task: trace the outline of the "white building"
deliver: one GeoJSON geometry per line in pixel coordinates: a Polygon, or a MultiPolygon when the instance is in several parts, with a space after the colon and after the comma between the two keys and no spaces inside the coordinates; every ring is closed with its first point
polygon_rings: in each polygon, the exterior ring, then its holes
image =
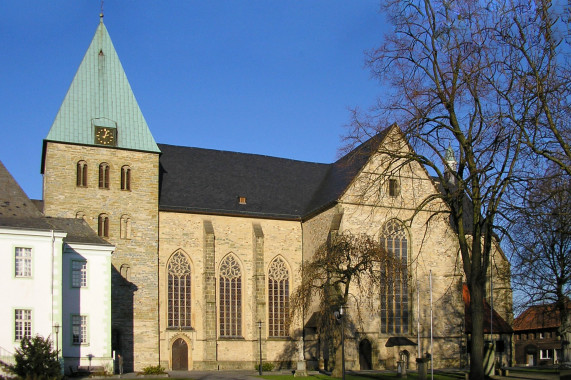
{"type": "Polygon", "coordinates": [[[3,290],[3,306],[0,310],[0,360],[9,363],[13,362],[13,355],[22,338],[38,335],[51,338],[55,348],[59,349],[65,366],[96,365],[112,370],[110,305],[111,295],[111,257],[114,247],[100,238],[81,219],[45,218],[25,194],[0,161],[0,286],[3,290]]]}

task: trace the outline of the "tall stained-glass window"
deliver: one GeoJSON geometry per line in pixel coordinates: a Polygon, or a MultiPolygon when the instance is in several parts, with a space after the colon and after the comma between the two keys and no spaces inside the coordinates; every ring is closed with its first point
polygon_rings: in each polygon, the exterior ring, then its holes
{"type": "Polygon", "coordinates": [[[409,333],[409,298],[407,266],[408,262],[408,242],[405,228],[398,220],[392,220],[386,223],[381,233],[381,243],[384,247],[396,260],[396,266],[387,266],[385,269],[385,277],[381,284],[381,333],[409,333]]]}
{"type": "Polygon", "coordinates": [[[269,337],[283,337],[288,336],[288,332],[287,319],[289,311],[289,272],[283,259],[278,257],[270,263],[268,274],[268,299],[269,337]]]}
{"type": "Polygon", "coordinates": [[[219,328],[221,337],[239,337],[243,334],[241,328],[242,322],[242,285],[241,270],[237,259],[232,255],[228,255],[223,260],[220,265],[219,292],[219,328]]]}
{"type": "Polygon", "coordinates": [[[168,275],[168,327],[185,328],[191,327],[191,269],[190,264],[184,253],[178,251],[174,253],[169,261],[167,269],[168,275]]]}

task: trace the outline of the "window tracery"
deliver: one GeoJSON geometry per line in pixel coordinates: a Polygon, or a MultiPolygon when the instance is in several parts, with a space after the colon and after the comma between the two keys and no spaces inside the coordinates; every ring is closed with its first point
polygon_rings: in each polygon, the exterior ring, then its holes
{"type": "Polygon", "coordinates": [[[409,333],[409,296],[407,267],[408,261],[408,243],[406,230],[402,224],[396,220],[392,220],[386,223],[381,234],[381,244],[387,251],[393,255],[400,268],[386,266],[384,278],[381,283],[381,333],[409,333]]]}
{"type": "Polygon", "coordinates": [[[269,337],[283,337],[288,336],[288,329],[287,320],[289,312],[289,271],[283,259],[279,257],[271,262],[268,272],[268,299],[269,337]]]}
{"type": "Polygon", "coordinates": [[[219,291],[220,295],[219,300],[219,322],[220,336],[225,337],[240,337],[242,334],[241,328],[242,322],[242,291],[241,270],[237,259],[232,255],[228,255],[223,260],[220,265],[219,291]]]}
{"type": "Polygon", "coordinates": [[[168,277],[168,327],[187,328],[191,328],[191,268],[190,263],[185,255],[178,250],[170,259],[167,267],[168,277]]]}

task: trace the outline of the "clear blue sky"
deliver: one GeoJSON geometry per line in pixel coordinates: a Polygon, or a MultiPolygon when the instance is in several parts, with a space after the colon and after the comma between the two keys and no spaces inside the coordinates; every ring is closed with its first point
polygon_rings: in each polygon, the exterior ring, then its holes
{"type": "MultiPolygon", "coordinates": [[[[104,3],[104,20],[144,116],[157,142],[180,145],[261,154],[317,162],[331,162],[336,159],[349,117],[348,107],[368,108],[379,94],[380,87],[364,65],[364,52],[381,43],[384,24],[377,0],[200,1],[108,0],[104,3]]],[[[40,172],[42,142],[49,130],[68,88],[99,23],[100,0],[72,0],[42,1],[32,0],[0,0],[0,104],[2,109],[0,132],[0,159],[31,198],[41,199],[42,178],[40,172]]]]}

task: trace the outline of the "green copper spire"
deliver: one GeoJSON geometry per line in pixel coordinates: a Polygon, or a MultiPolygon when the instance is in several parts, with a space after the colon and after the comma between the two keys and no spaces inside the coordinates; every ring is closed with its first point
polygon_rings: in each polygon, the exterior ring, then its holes
{"type": "Polygon", "coordinates": [[[46,140],[91,145],[95,145],[96,127],[116,128],[114,147],[153,152],[160,152],[139,107],[117,54],[101,17],[94,37],[81,63],[50,130],[46,140]]]}

